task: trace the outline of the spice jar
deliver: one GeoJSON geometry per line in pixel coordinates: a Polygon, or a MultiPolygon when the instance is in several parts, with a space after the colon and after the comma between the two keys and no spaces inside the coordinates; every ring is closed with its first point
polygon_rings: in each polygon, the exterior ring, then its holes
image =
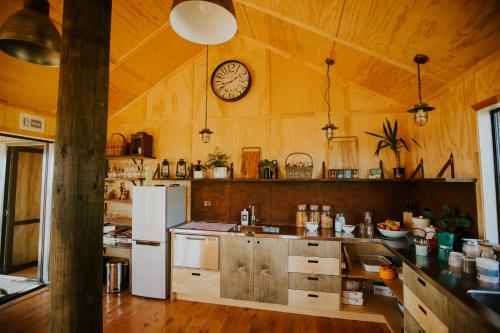
{"type": "Polygon", "coordinates": [[[321,228],[329,229],[333,228],[333,219],[331,213],[331,206],[329,205],[324,205],[322,206],[321,219],[321,228]]]}
{"type": "Polygon", "coordinates": [[[309,221],[318,223],[319,225],[320,221],[320,217],[319,206],[317,205],[310,205],[310,210],[309,221]]]}
{"type": "Polygon", "coordinates": [[[300,204],[297,206],[296,219],[296,227],[305,227],[305,223],[307,219],[307,208],[306,204],[300,204]]]}

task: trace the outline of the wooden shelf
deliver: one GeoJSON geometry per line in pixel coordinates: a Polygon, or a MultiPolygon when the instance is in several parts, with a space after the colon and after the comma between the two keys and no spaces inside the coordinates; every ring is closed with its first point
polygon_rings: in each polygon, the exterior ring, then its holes
{"type": "Polygon", "coordinates": [[[107,160],[111,160],[128,159],[156,159],[156,157],[149,157],[138,155],[120,155],[116,156],[107,156],[105,157],[107,160]]]}
{"type": "Polygon", "coordinates": [[[130,244],[114,244],[116,245],[110,244],[103,244],[103,248],[118,248],[131,249],[132,245],[130,244]]]}
{"type": "Polygon", "coordinates": [[[104,202],[107,203],[114,203],[130,205],[132,204],[132,200],[128,199],[127,200],[113,199],[105,199],[104,202]]]}
{"type": "Polygon", "coordinates": [[[132,219],[127,217],[122,217],[120,218],[106,218],[105,217],[104,222],[107,223],[120,226],[132,226],[132,219]]]}
{"type": "Polygon", "coordinates": [[[144,178],[123,178],[119,177],[115,178],[110,178],[108,177],[104,179],[107,181],[142,181],[146,179],[144,178]]]}
{"type": "Polygon", "coordinates": [[[427,182],[434,183],[473,183],[477,182],[477,178],[435,178],[413,179],[394,179],[390,178],[384,179],[369,179],[365,178],[359,179],[350,179],[352,180],[344,179],[289,179],[285,178],[275,179],[234,179],[226,178],[222,179],[208,178],[204,178],[202,179],[192,179],[192,181],[201,182],[205,181],[226,182],[295,182],[326,182],[337,183],[348,182],[352,183],[361,182],[386,183],[423,183],[427,182]]]}
{"type": "Polygon", "coordinates": [[[353,312],[363,314],[379,314],[383,315],[385,319],[387,324],[392,332],[396,333],[400,333],[403,326],[403,318],[398,309],[395,298],[378,295],[369,295],[365,298],[365,302],[363,306],[349,305],[342,305],[341,311],[353,312]]]}
{"type": "Polygon", "coordinates": [[[383,281],[395,295],[399,302],[403,304],[403,281],[397,278],[390,280],[383,280],[383,281]]]}

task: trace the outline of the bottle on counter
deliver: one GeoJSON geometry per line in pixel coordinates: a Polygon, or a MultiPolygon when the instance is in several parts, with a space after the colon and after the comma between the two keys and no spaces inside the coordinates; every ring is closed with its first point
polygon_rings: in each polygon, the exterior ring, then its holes
{"type": "Polygon", "coordinates": [[[320,221],[320,217],[319,206],[317,205],[310,205],[310,212],[309,221],[318,223],[319,225],[320,221]]]}
{"type": "Polygon", "coordinates": [[[249,217],[249,213],[247,209],[243,209],[241,212],[241,225],[248,225],[249,217]]]}
{"type": "Polygon", "coordinates": [[[372,237],[373,235],[373,228],[371,212],[367,211],[364,214],[364,221],[363,223],[365,227],[366,232],[369,237],[372,237]]]}
{"type": "Polygon", "coordinates": [[[305,227],[305,223],[307,220],[308,215],[307,212],[307,208],[306,204],[299,204],[298,206],[297,204],[296,221],[296,227],[305,227]]]}
{"type": "Polygon", "coordinates": [[[334,228],[333,227],[333,219],[331,213],[331,206],[329,205],[323,205],[320,219],[321,219],[321,228],[328,229],[334,228]]]}
{"type": "Polygon", "coordinates": [[[342,232],[342,224],[340,218],[340,214],[337,213],[335,219],[335,232],[342,232]]]}

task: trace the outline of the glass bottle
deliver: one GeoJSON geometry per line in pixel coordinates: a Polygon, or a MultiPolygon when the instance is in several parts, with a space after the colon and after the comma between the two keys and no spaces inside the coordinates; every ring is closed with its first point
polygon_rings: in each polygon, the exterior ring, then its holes
{"type": "Polygon", "coordinates": [[[320,217],[319,206],[317,205],[310,205],[310,212],[309,221],[318,223],[319,225],[320,221],[320,217]]]}
{"type": "Polygon", "coordinates": [[[300,204],[297,206],[296,219],[296,227],[304,227],[307,219],[307,208],[306,204],[300,204]]]}
{"type": "Polygon", "coordinates": [[[371,212],[367,211],[364,214],[364,224],[366,232],[369,237],[373,236],[373,228],[372,221],[371,212]]]}
{"type": "Polygon", "coordinates": [[[333,227],[333,219],[331,213],[331,206],[329,205],[324,205],[322,206],[321,219],[321,228],[328,229],[334,228],[333,227]]]}
{"type": "Polygon", "coordinates": [[[337,213],[335,219],[335,231],[338,232],[342,232],[342,224],[340,218],[340,214],[337,213]]]}

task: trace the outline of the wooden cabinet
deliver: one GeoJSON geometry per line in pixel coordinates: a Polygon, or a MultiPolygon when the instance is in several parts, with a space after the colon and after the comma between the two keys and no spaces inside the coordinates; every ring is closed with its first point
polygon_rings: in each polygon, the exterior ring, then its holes
{"type": "Polygon", "coordinates": [[[281,304],[288,304],[288,268],[287,264],[288,252],[288,240],[284,239],[262,238],[257,238],[254,242],[254,283],[253,287],[254,301],[281,304]]]}
{"type": "Polygon", "coordinates": [[[254,255],[254,237],[220,236],[220,263],[221,285],[220,293],[222,298],[227,298],[243,300],[253,300],[254,286],[254,271],[253,267],[254,255]]]}
{"type": "Polygon", "coordinates": [[[220,262],[221,284],[221,297],[242,300],[251,300],[261,302],[281,304],[287,304],[288,296],[288,269],[287,265],[288,249],[288,240],[281,239],[228,236],[220,237],[220,249],[221,257],[220,262]]]}
{"type": "Polygon", "coordinates": [[[331,293],[340,293],[340,289],[341,281],[340,276],[327,275],[321,274],[290,273],[289,274],[289,288],[295,290],[302,290],[317,291],[331,293]]]}
{"type": "Polygon", "coordinates": [[[203,297],[211,297],[220,298],[220,273],[216,271],[211,271],[187,268],[178,268],[174,267],[172,274],[172,292],[190,294],[203,297]]]}

